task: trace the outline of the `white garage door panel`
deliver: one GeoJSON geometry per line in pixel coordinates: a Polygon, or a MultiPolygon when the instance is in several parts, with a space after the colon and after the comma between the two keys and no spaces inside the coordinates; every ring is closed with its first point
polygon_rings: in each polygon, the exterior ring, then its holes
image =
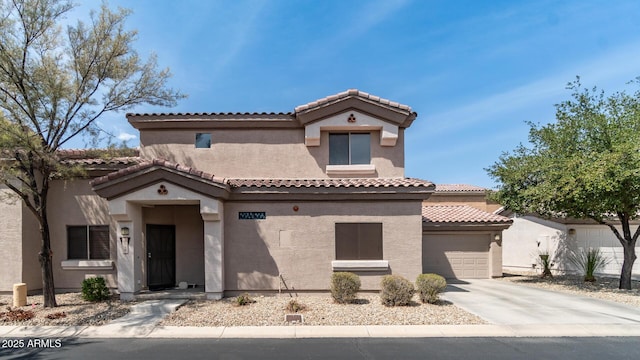
{"type": "Polygon", "coordinates": [[[489,239],[488,235],[473,235],[469,234],[459,235],[441,235],[425,234],[423,237],[423,273],[436,273],[448,278],[489,278],[489,239]]]}

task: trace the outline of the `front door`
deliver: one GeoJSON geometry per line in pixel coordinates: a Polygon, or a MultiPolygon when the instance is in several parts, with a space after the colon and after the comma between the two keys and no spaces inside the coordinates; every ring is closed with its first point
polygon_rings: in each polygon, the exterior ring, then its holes
{"type": "Polygon", "coordinates": [[[149,290],[157,290],[175,287],[175,225],[152,225],[148,224],[146,228],[147,250],[147,283],[149,290]]]}

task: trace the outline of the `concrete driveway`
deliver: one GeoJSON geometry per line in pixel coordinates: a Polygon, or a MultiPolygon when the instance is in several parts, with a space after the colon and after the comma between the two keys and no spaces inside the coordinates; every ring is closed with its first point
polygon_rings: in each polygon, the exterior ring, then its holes
{"type": "Polygon", "coordinates": [[[449,285],[440,298],[450,301],[461,308],[480,317],[493,324],[506,325],[531,324],[640,324],[640,308],[630,306],[613,302],[519,285],[499,280],[481,279],[475,280],[461,280],[457,283],[449,285]]]}

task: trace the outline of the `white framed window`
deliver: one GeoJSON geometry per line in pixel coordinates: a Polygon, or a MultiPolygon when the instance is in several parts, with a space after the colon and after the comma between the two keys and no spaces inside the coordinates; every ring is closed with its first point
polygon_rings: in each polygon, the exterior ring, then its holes
{"type": "Polygon", "coordinates": [[[82,226],[67,226],[67,236],[68,246],[67,259],[71,260],[78,259],[110,259],[110,248],[109,225],[84,225],[82,226]]]}
{"type": "Polygon", "coordinates": [[[371,160],[371,156],[370,133],[329,133],[329,165],[355,165],[370,164],[371,160]]]}

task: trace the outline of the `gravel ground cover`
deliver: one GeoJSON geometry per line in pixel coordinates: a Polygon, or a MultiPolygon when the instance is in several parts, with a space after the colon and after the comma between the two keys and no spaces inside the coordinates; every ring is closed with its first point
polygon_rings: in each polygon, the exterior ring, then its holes
{"type": "Polygon", "coordinates": [[[80,293],[56,294],[57,308],[45,308],[43,305],[43,295],[27,296],[27,306],[13,308],[13,299],[12,295],[0,295],[0,326],[6,325],[40,326],[46,325],[67,326],[90,325],[103,325],[114,319],[121,317],[127,314],[130,310],[131,303],[125,303],[121,302],[115,298],[110,301],[91,303],[83,300],[80,293]],[[12,321],[9,319],[8,308],[20,310],[26,312],[33,311],[34,317],[28,320],[20,321],[12,321]]]}
{"type": "Polygon", "coordinates": [[[387,307],[382,305],[378,294],[359,294],[358,299],[353,304],[336,304],[330,296],[314,295],[304,295],[292,298],[287,295],[273,296],[260,296],[251,298],[256,302],[243,306],[236,306],[233,298],[216,301],[207,301],[193,300],[185,304],[163,321],[160,325],[169,326],[268,326],[298,324],[284,321],[285,314],[290,313],[284,309],[292,299],[305,306],[305,310],[298,312],[304,316],[304,325],[425,325],[446,324],[450,325],[471,324],[486,324],[483,320],[447,302],[442,301],[437,304],[421,304],[416,296],[410,306],[387,307]]]}
{"type": "Polygon", "coordinates": [[[633,306],[640,307],[640,282],[636,281],[632,281],[632,290],[618,290],[619,279],[615,278],[597,277],[597,281],[592,283],[583,281],[583,276],[567,275],[557,275],[552,278],[543,279],[537,274],[505,274],[505,277],[501,278],[502,281],[507,281],[523,285],[531,286],[581,295],[627,304],[633,306]]]}
{"type": "MultiPolygon", "coordinates": [[[[411,306],[401,307],[387,307],[382,305],[377,294],[359,294],[357,301],[352,304],[335,304],[329,295],[302,295],[298,297],[290,297],[289,295],[253,297],[255,302],[245,306],[235,306],[234,298],[229,298],[218,301],[190,300],[160,324],[166,326],[268,326],[297,324],[285,322],[284,316],[291,311],[284,310],[292,298],[306,307],[300,313],[304,318],[304,325],[388,325],[485,324],[483,320],[474,315],[470,314],[450,303],[443,301],[435,305],[423,304],[415,297],[411,306]]],[[[18,308],[25,311],[34,311],[34,318],[24,321],[9,321],[5,315],[12,302],[12,295],[0,295],[0,325],[20,325],[27,326],[60,325],[66,326],[81,325],[102,325],[127,314],[134,303],[124,303],[116,299],[106,302],[92,303],[84,301],[78,292],[56,295],[59,306],[53,309],[42,307],[43,299],[41,295],[28,296],[27,306],[18,308]]],[[[499,281],[507,281],[522,285],[540,287],[555,291],[568,292],[640,307],[640,282],[634,280],[631,291],[617,289],[619,279],[599,277],[595,283],[585,283],[580,276],[555,276],[551,279],[542,279],[536,274],[508,274],[499,281]]]]}

